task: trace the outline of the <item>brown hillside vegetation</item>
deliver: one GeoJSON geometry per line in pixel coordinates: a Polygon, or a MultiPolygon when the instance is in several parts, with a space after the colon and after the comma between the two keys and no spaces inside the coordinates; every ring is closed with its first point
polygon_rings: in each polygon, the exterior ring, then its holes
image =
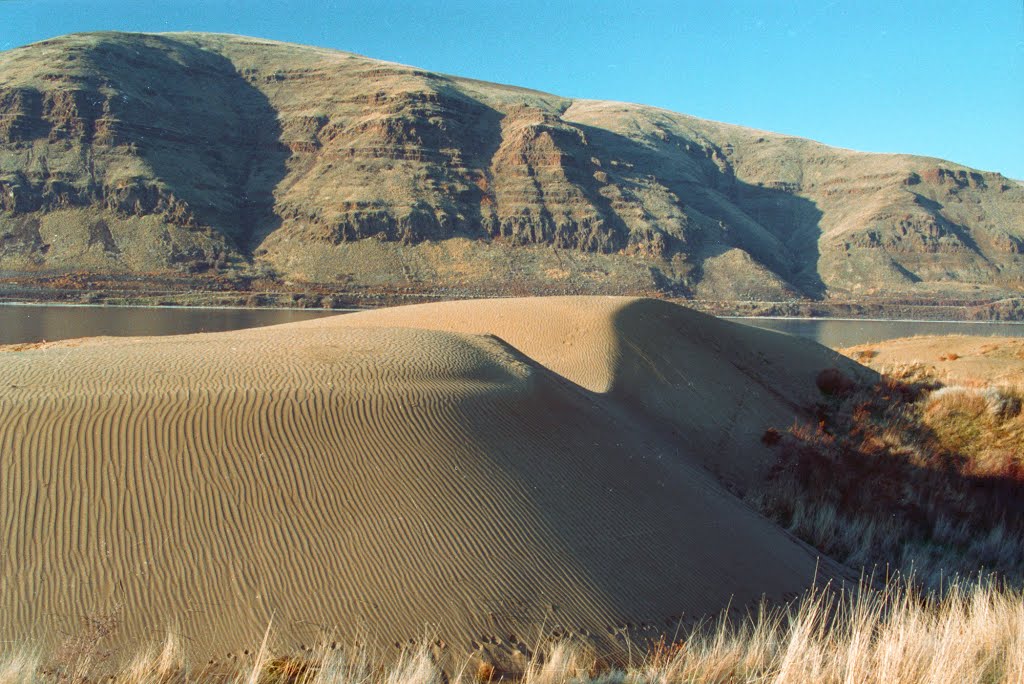
{"type": "Polygon", "coordinates": [[[932,588],[940,588],[952,578],[991,573],[1018,587],[1024,585],[1024,378],[1023,340],[1012,338],[947,336],[906,338],[855,347],[843,351],[886,374],[877,384],[819,382],[825,394],[813,421],[797,422],[789,431],[773,431],[769,441],[780,459],[766,486],[754,489],[748,497],[760,510],[820,550],[855,567],[876,568],[883,573],[901,572],[932,588]]]}
{"type": "Polygon", "coordinates": [[[821,296],[980,300],[1019,293],[1024,277],[1024,188],[1003,176],[932,158],[858,153],[787,136],[722,124],[640,105],[573,99],[434,73],[335,51],[227,35],[94,33],[65,36],[0,53],[0,270],[41,274],[70,270],[155,277],[169,273],[328,284],[339,290],[396,289],[434,294],[662,293],[713,300],[778,300],[821,296]]]}
{"type": "Polygon", "coordinates": [[[605,653],[616,653],[728,607],[789,598],[818,580],[841,579],[846,573],[764,519],[723,488],[703,465],[722,469],[739,485],[770,464],[758,436],[771,424],[796,420],[820,370],[840,362],[853,375],[857,366],[816,345],[710,318],[664,302],[616,298],[567,298],[551,301],[489,301],[398,309],[235,332],[160,338],[83,340],[12,349],[0,355],[0,443],[6,445],[0,517],[7,553],[1,558],[0,639],[47,650],[68,635],[109,648],[111,664],[172,629],[190,657],[226,664],[256,648],[272,619],[274,650],[291,653],[325,640],[382,652],[425,637],[454,658],[470,653],[521,668],[540,635],[572,636],[605,653]],[[460,330],[491,322],[493,333],[460,330]]]}

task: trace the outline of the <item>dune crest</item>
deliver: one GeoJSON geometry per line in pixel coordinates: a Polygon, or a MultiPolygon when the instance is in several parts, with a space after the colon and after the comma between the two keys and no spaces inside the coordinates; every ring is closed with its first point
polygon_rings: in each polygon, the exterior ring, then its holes
{"type": "Polygon", "coordinates": [[[336,325],[359,327],[407,327],[496,335],[552,371],[594,393],[604,395],[632,421],[640,419],[646,428],[687,444],[686,454],[740,488],[759,479],[775,457],[759,441],[766,427],[791,424],[793,416],[820,399],[814,380],[822,369],[838,366],[853,375],[865,372],[842,355],[806,339],[742,326],[661,300],[629,297],[577,297],[567,296],[454,301],[366,311],[336,319],[336,325]]]}
{"type": "Polygon", "coordinates": [[[782,336],[722,322],[659,301],[565,297],[557,300],[498,300],[403,308],[229,333],[59,343],[0,354],[0,442],[3,446],[0,523],[7,550],[0,561],[0,639],[43,645],[76,630],[85,615],[114,612],[119,645],[158,640],[173,626],[194,657],[213,658],[256,646],[273,615],[276,649],[293,650],[320,639],[369,640],[381,648],[431,635],[457,653],[486,650],[514,660],[522,641],[548,631],[579,635],[608,650],[620,647],[626,634],[651,636],[692,619],[766,596],[777,600],[840,571],[739,502],[701,464],[715,460],[700,450],[719,443],[737,474],[760,463],[738,457],[756,423],[806,399],[803,378],[832,357],[823,349],[782,336]],[[701,423],[728,406],[736,407],[727,419],[701,423]],[[757,386],[757,402],[737,396],[757,386]]]}

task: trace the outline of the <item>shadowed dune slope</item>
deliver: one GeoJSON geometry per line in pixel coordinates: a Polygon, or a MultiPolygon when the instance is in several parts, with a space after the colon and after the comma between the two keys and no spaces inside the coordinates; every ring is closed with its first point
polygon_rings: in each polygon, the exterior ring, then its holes
{"type": "MultiPolygon", "coordinates": [[[[518,640],[554,630],[584,634],[605,648],[616,648],[628,622],[635,636],[675,629],[679,615],[693,618],[768,596],[778,600],[811,584],[817,560],[807,548],[747,508],[690,458],[696,446],[631,419],[612,395],[637,396],[650,378],[652,396],[673,379],[671,340],[642,337],[670,332],[687,320],[705,332],[680,346],[706,344],[694,383],[706,382],[716,363],[732,364],[762,341],[768,357],[800,366],[809,353],[799,346],[789,360],[780,355],[789,340],[746,329],[717,334],[715,320],[644,301],[580,299],[549,302],[474,302],[479,320],[501,321],[534,309],[533,335],[520,331],[522,350],[494,336],[408,327],[413,318],[431,319],[427,308],[205,335],[64,342],[0,353],[0,435],[3,475],[0,485],[0,641],[39,647],[79,632],[83,616],[113,613],[121,646],[160,639],[171,626],[195,657],[209,658],[256,646],[272,617],[277,649],[290,650],[322,638],[387,645],[432,634],[462,653],[485,637],[489,648],[510,657],[518,640]],[[638,315],[680,316],[677,321],[622,332],[623,322],[638,315]],[[406,316],[405,327],[372,327],[385,318],[406,316]],[[557,326],[566,326],[563,350],[555,346],[557,326]]],[[[725,380],[694,395],[731,407],[742,390],[725,380]]],[[[727,420],[707,423],[707,444],[731,429],[727,420]]],[[[440,305],[433,317],[456,328],[453,305],[440,305]]],[[[827,578],[840,571],[826,564],[817,576],[827,578]]]]}
{"type": "Polygon", "coordinates": [[[867,371],[841,355],[807,339],[765,331],[716,318],[661,300],[623,297],[549,297],[458,301],[381,309],[342,317],[337,324],[355,326],[400,326],[496,335],[538,362],[584,388],[608,397],[631,418],[671,440],[687,444],[686,454],[740,487],[758,479],[775,458],[759,441],[766,428],[790,425],[796,415],[821,399],[814,380],[823,368],[839,367],[855,377],[867,371]]]}

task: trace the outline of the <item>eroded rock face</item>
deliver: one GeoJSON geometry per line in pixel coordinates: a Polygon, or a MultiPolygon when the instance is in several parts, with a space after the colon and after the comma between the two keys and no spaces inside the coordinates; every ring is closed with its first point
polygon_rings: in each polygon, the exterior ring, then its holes
{"type": "Polygon", "coordinates": [[[636,105],[583,101],[441,75],[333,51],[231,36],[200,34],[101,34],[70,35],[0,54],[0,268],[228,271],[260,261],[289,279],[374,285],[413,284],[426,289],[516,281],[517,292],[656,290],[705,298],[771,299],[839,293],[899,293],[980,285],[1006,291],[1024,285],[1024,187],[999,175],[917,156],[862,154],[636,105]]]}

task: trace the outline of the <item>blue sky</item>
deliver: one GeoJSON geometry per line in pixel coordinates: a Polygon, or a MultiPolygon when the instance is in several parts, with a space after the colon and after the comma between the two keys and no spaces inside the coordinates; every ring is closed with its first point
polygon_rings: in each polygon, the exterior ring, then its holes
{"type": "Polygon", "coordinates": [[[191,30],[229,32],[342,49],[442,72],[529,87],[568,96],[639,102],[707,118],[816,139],[833,145],[866,151],[924,153],[1024,180],[1024,4],[1023,0],[778,2],[771,0],[648,2],[593,0],[569,3],[556,0],[445,2],[267,0],[188,2],[161,0],[0,0],[0,50],[69,32],[95,30],[160,31],[191,30]]]}

